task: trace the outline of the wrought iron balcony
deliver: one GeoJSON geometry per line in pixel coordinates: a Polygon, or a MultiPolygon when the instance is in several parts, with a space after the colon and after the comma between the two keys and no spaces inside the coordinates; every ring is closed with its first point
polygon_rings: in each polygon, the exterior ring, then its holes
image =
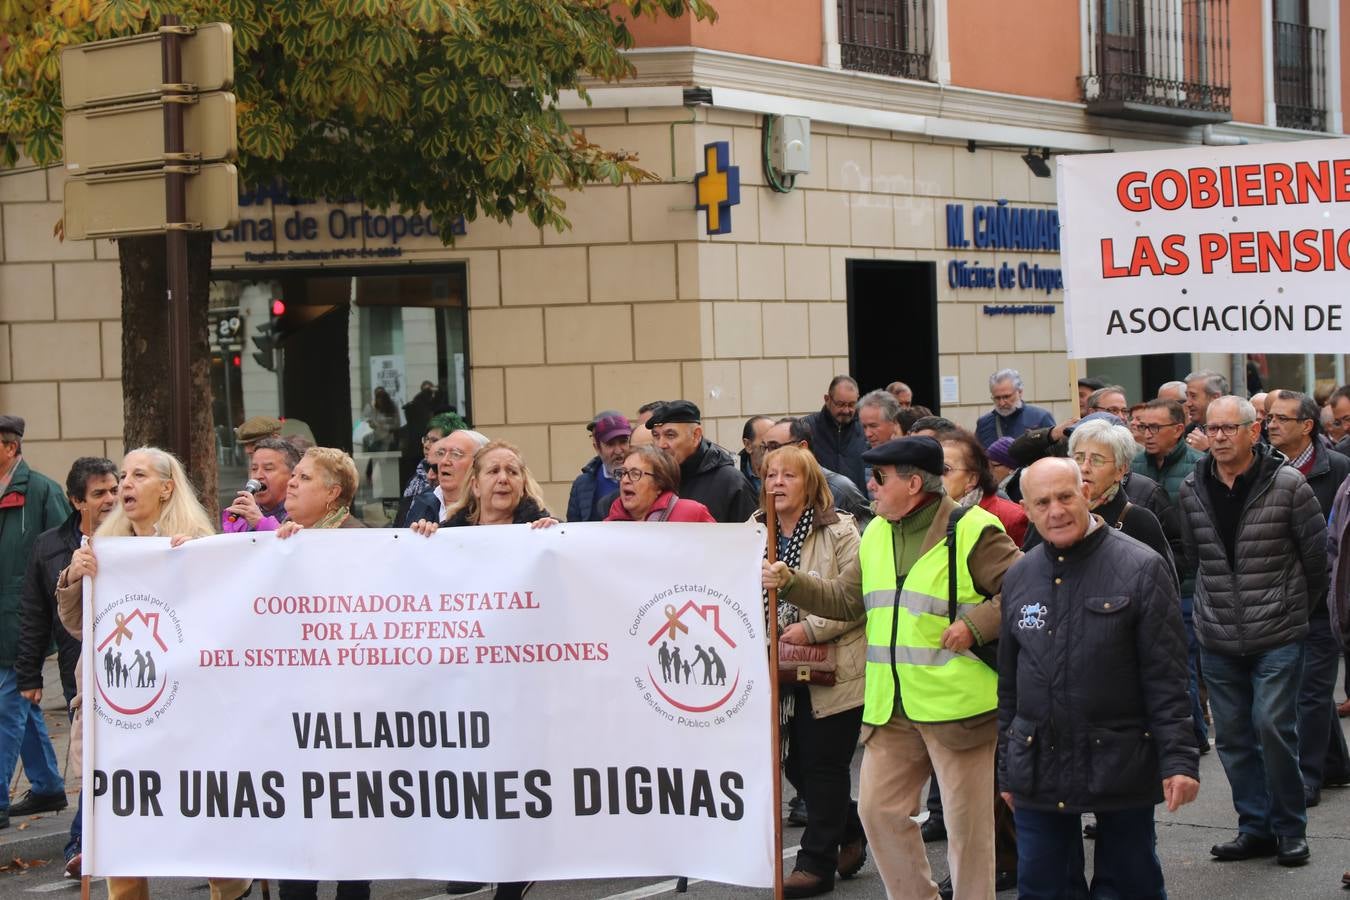
{"type": "Polygon", "coordinates": [[[839,0],[839,35],[842,66],[847,69],[918,80],[930,80],[929,67],[929,0],[839,0]]]}
{"type": "Polygon", "coordinates": [[[1231,120],[1229,0],[1091,0],[1089,7],[1089,74],[1080,78],[1082,97],[1090,114],[1184,125],[1220,122],[1231,120]]]}
{"type": "Polygon", "coordinates": [[[1298,24],[1275,21],[1273,34],[1275,75],[1276,119],[1278,126],[1324,132],[1327,128],[1325,55],[1326,35],[1324,29],[1298,24]]]}

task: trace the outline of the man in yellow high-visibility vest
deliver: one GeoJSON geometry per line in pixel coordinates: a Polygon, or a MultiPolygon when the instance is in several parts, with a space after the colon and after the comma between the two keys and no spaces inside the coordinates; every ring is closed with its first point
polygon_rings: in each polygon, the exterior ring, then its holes
{"type": "Polygon", "coordinates": [[[907,437],[886,442],[862,455],[871,466],[876,516],[863,535],[858,560],[831,582],[777,563],[764,566],[764,585],[776,588],[804,611],[842,620],[866,612],[867,652],[859,813],[891,900],[934,900],[938,895],[917,826],[909,817],[918,811],[922,786],[935,771],[945,802],[949,860],[955,900],[993,900],[995,879],[994,822],[997,675],[974,651],[997,639],[1001,612],[997,599],[1004,573],[1021,554],[993,515],[976,506],[964,509],[955,530],[956,620],[950,619],[948,522],[960,507],[942,491],[943,455],[941,445],[930,437],[907,437]]]}

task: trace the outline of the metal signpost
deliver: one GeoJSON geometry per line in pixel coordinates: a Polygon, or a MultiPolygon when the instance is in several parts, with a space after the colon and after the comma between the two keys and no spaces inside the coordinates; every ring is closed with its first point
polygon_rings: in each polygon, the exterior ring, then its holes
{"type": "Polygon", "coordinates": [[[165,234],[171,402],[169,420],[171,450],[187,461],[190,448],[190,413],[187,234],[191,231],[214,230],[231,226],[239,219],[237,171],[230,161],[236,157],[235,96],[228,92],[234,78],[232,29],[227,23],[182,26],[177,16],[165,15],[158,32],[67,47],[60,53],[67,181],[64,198],[65,236],[74,240],[165,234]]]}

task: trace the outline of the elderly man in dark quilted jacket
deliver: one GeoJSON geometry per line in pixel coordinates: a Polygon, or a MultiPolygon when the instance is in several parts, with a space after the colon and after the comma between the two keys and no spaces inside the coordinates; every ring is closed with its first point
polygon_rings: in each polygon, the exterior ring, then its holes
{"type": "Polygon", "coordinates": [[[1171,565],[1150,548],[1091,515],[1081,472],[1070,460],[1049,458],[1036,462],[1023,473],[1024,508],[1044,541],[1011,567],[1003,583],[999,660],[999,785],[1005,799],[1014,807],[1018,838],[1018,896],[1027,900],[1088,895],[1082,871],[1081,812],[1096,812],[1098,827],[1092,896],[1164,897],[1163,876],[1155,849],[1154,806],[1164,799],[1172,812],[1198,793],[1198,752],[1190,722],[1185,673],[1186,646],[1171,565]]]}
{"type": "Polygon", "coordinates": [[[1250,401],[1228,395],[1211,402],[1204,423],[1210,450],[1182,484],[1180,500],[1186,553],[1197,565],[1194,623],[1210,697],[1218,752],[1228,777],[1240,828],[1235,840],[1215,845],[1210,852],[1221,861],[1275,856],[1281,865],[1300,865],[1308,861],[1305,799],[1298,758],[1297,697],[1311,606],[1325,602],[1328,584],[1326,523],[1313,490],[1282,453],[1259,443],[1261,423],[1250,401]]]}

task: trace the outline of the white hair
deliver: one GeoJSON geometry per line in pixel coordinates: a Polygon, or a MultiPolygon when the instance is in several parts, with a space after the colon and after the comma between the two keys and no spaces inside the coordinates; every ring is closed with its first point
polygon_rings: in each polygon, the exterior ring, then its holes
{"type": "Polygon", "coordinates": [[[1232,402],[1235,406],[1238,412],[1240,418],[1249,422],[1254,422],[1258,420],[1257,412],[1253,404],[1247,399],[1236,395],[1226,394],[1211,401],[1211,405],[1216,403],[1225,402],[1232,402]]]}
{"type": "Polygon", "coordinates": [[[1023,390],[1023,383],[1022,378],[1018,370],[1010,368],[997,370],[989,379],[989,387],[991,390],[1004,381],[1011,381],[1015,389],[1019,391],[1023,390]]]}
{"type": "Polygon", "coordinates": [[[1071,433],[1068,446],[1070,455],[1076,452],[1078,445],[1085,443],[1097,443],[1109,449],[1118,468],[1128,467],[1139,449],[1130,430],[1126,426],[1117,425],[1103,419],[1095,419],[1075,426],[1071,433]]]}
{"type": "Polygon", "coordinates": [[[452,434],[461,434],[469,437],[475,444],[477,448],[481,448],[491,441],[489,438],[476,430],[466,429],[457,429],[452,434]]]}

